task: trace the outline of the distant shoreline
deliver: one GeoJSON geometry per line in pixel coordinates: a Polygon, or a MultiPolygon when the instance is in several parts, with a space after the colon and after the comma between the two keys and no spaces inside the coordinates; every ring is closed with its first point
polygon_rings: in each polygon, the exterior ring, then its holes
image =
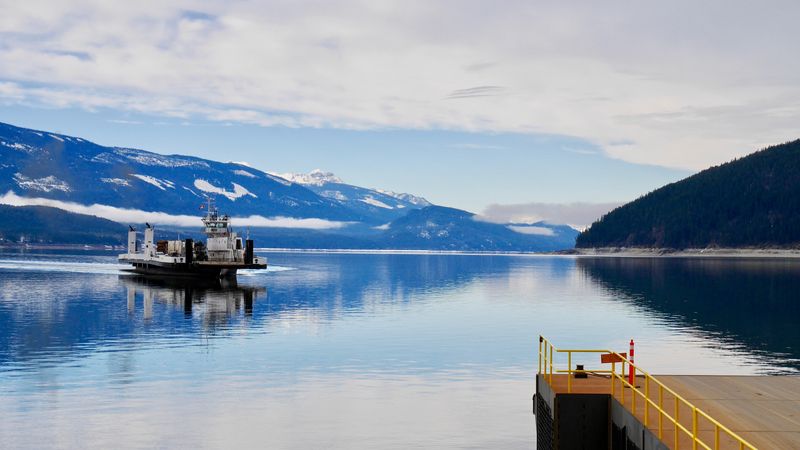
{"type": "MultiPolygon", "coordinates": [[[[509,256],[539,256],[578,257],[656,258],[749,258],[800,259],[800,249],[772,248],[719,248],[685,249],[616,247],[596,248],[578,248],[548,252],[508,251],[449,250],[401,249],[336,249],[314,248],[276,248],[262,247],[254,249],[257,251],[271,253],[358,254],[417,255],[509,256]]],[[[0,250],[61,250],[94,251],[100,250],[111,251],[127,251],[124,245],[72,244],[32,244],[4,243],[0,245],[0,250]]]]}
{"type": "Polygon", "coordinates": [[[123,245],[81,244],[44,244],[38,243],[34,244],[4,243],[0,245],[0,250],[45,250],[49,249],[58,250],[107,250],[126,251],[126,247],[123,245]]]}
{"type": "Polygon", "coordinates": [[[611,248],[577,248],[558,253],[579,256],[604,257],[650,257],[673,258],[795,258],[800,258],[800,249],[772,248],[713,248],[691,249],[647,248],[611,248]]]}

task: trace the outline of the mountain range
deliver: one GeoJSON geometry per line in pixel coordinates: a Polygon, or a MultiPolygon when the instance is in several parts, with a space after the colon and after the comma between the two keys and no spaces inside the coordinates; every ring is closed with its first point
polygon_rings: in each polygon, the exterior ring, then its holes
{"type": "Polygon", "coordinates": [[[284,174],[271,174],[295,183],[302,185],[324,198],[333,200],[367,217],[386,222],[402,217],[411,209],[417,209],[432,205],[427,199],[410,194],[398,193],[377,189],[369,189],[348,184],[332,173],[317,169],[307,174],[288,173],[284,174]]]}
{"type": "MultiPolygon", "coordinates": [[[[57,208],[69,214],[88,214],[125,224],[149,221],[175,229],[197,230],[201,206],[209,195],[214,198],[219,209],[234,216],[234,225],[249,227],[253,235],[265,239],[258,244],[267,247],[364,248],[396,248],[429,250],[546,251],[571,248],[578,233],[570,227],[547,224],[500,224],[487,222],[466,211],[434,205],[421,196],[349,185],[331,173],[316,170],[308,174],[281,174],[263,171],[242,163],[222,162],[182,155],[164,155],[133,148],[102,146],[81,138],[0,123],[0,204],[57,208]]],[[[57,231],[38,228],[37,233],[29,233],[28,241],[56,242],[57,231]]],[[[20,229],[0,219],[0,238],[18,241],[20,229]]],[[[47,221],[40,208],[34,216],[46,226],[47,221]]],[[[49,225],[57,228],[64,217],[49,225]]]]}

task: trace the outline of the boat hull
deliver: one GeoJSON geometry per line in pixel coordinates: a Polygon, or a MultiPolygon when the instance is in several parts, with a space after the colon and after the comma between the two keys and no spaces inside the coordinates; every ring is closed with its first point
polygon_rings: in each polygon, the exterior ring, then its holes
{"type": "Polygon", "coordinates": [[[204,262],[197,262],[188,264],[182,263],[171,263],[152,261],[128,261],[131,265],[129,269],[124,269],[124,271],[142,275],[157,276],[182,277],[214,279],[235,277],[238,269],[267,269],[267,264],[220,263],[204,262]]]}

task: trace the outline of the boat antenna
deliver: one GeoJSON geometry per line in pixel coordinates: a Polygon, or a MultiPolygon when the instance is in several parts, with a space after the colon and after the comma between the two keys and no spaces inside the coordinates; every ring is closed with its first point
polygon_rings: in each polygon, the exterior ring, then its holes
{"type": "Polygon", "coordinates": [[[214,205],[214,200],[212,196],[206,194],[205,198],[207,203],[207,209],[206,214],[211,215],[216,215],[216,211],[214,205]]]}

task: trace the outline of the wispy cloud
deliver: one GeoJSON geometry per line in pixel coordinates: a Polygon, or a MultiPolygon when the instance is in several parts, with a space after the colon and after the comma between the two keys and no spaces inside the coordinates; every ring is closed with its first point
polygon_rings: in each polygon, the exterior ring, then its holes
{"type": "MultiPolygon", "coordinates": [[[[32,197],[22,197],[10,191],[0,197],[0,204],[15,206],[47,206],[75,213],[95,216],[121,223],[142,223],[146,222],[168,226],[197,226],[199,220],[197,216],[185,215],[177,215],[160,212],[123,208],[100,204],[84,205],[78,203],[61,201],[52,199],[32,197]]],[[[233,225],[244,227],[296,228],[305,229],[336,229],[345,227],[350,223],[314,218],[300,218],[278,217],[267,218],[262,216],[253,215],[246,217],[232,217],[233,225]]]]}
{"type": "Polygon", "coordinates": [[[205,21],[209,22],[214,21],[217,19],[214,15],[206,13],[199,11],[186,10],[181,12],[180,17],[183,19],[198,21],[205,21]]]}
{"type": "Polygon", "coordinates": [[[610,156],[633,162],[696,169],[741,155],[767,143],[782,142],[797,137],[800,120],[800,59],[792,58],[800,32],[793,19],[800,14],[799,2],[783,2],[779,8],[764,8],[760,3],[735,0],[724,5],[680,0],[653,6],[645,3],[613,7],[597,1],[573,4],[508,1],[503,8],[485,8],[471,2],[434,1],[390,6],[347,0],[315,3],[313,8],[304,2],[259,3],[210,0],[123,2],[29,0],[4,4],[0,22],[0,104],[19,104],[54,108],[114,109],[189,121],[197,119],[270,126],[363,129],[439,129],[487,132],[542,133],[579,137],[598,145],[610,156]],[[448,17],[446,25],[433,18],[448,17]],[[492,102],[473,101],[488,96],[492,102]]]}
{"type": "Polygon", "coordinates": [[[505,149],[506,147],[498,145],[489,144],[473,143],[458,143],[449,145],[450,148],[462,149],[479,150],[498,150],[505,149]]]}
{"type": "Polygon", "coordinates": [[[586,155],[594,155],[598,154],[599,150],[585,147],[567,146],[562,146],[561,149],[567,152],[572,153],[586,155]]]}
{"type": "Polygon", "coordinates": [[[555,236],[555,232],[551,229],[546,227],[532,226],[508,226],[508,228],[516,232],[523,234],[535,235],[548,236],[555,236]]]}
{"type": "Polygon", "coordinates": [[[583,202],[569,203],[544,203],[532,202],[520,204],[493,204],[488,206],[481,215],[482,220],[499,223],[534,223],[542,221],[555,224],[566,224],[578,229],[585,228],[606,213],[619,206],[622,203],[587,203],[583,202]]]}
{"type": "Polygon", "coordinates": [[[457,99],[478,97],[495,96],[502,94],[505,90],[505,88],[498,86],[479,86],[470,88],[455,90],[453,91],[444,98],[449,99],[457,99]]]}
{"type": "Polygon", "coordinates": [[[84,61],[88,61],[92,60],[92,56],[89,53],[81,51],[56,50],[55,50],[45,50],[45,52],[51,55],[58,56],[65,56],[75,58],[84,61]]]}
{"type": "Polygon", "coordinates": [[[129,125],[140,125],[144,123],[140,121],[131,120],[117,119],[107,119],[106,121],[110,123],[129,125]]]}
{"type": "Polygon", "coordinates": [[[498,64],[494,62],[481,62],[477,63],[469,64],[465,66],[465,70],[470,71],[474,71],[476,72],[485,70],[496,66],[498,64]]]}

